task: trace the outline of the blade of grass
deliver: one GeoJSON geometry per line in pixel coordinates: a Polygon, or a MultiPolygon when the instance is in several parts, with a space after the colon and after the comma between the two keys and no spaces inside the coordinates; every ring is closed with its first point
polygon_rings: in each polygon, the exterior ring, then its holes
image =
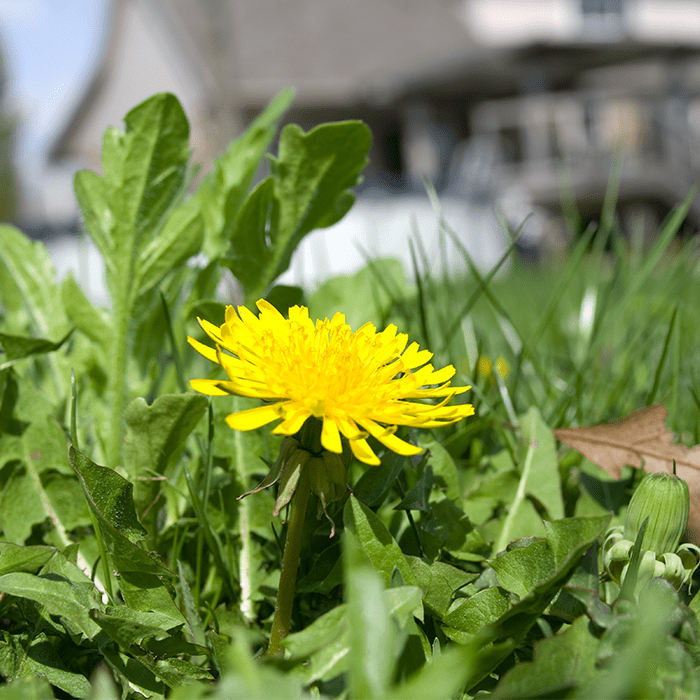
{"type": "Polygon", "coordinates": [[[560,277],[558,282],[553,291],[549,302],[534,335],[535,341],[543,336],[544,332],[551,322],[560,303],[564,296],[565,291],[571,282],[582,261],[591,241],[596,233],[596,228],[590,224],[574,248],[568,259],[564,270],[560,277]]]}
{"type": "Polygon", "coordinates": [[[182,393],[187,392],[188,386],[186,381],[182,357],[176,339],[172,324],[172,320],[166,298],[162,291],[159,291],[163,310],[166,321],[166,328],[172,351],[172,355],[175,368],[178,385],[182,393]]]}
{"type": "Polygon", "coordinates": [[[409,240],[409,248],[417,287],[418,297],[418,311],[421,331],[423,338],[423,345],[430,348],[430,337],[427,320],[425,291],[416,256],[413,240],[409,240]]]}
{"type": "Polygon", "coordinates": [[[184,471],[192,506],[196,516],[200,525],[200,531],[206,542],[220,576],[229,589],[229,595],[236,596],[236,588],[232,574],[230,570],[226,565],[223,559],[221,542],[217,535],[213,530],[205,514],[202,503],[200,499],[192,477],[186,465],[184,465],[184,471]]]}
{"type": "Polygon", "coordinates": [[[617,204],[620,184],[621,180],[621,175],[623,152],[620,146],[614,155],[601,212],[600,224],[594,242],[594,246],[593,253],[595,258],[600,258],[606,246],[609,237],[613,229],[615,210],[617,204]]]}
{"type": "Polygon", "coordinates": [[[673,350],[673,362],[671,380],[671,398],[669,410],[670,418],[672,424],[676,423],[678,419],[679,387],[679,382],[681,375],[680,367],[681,351],[681,336],[683,309],[680,306],[678,309],[679,321],[674,335],[673,350]]]}
{"type": "Polygon", "coordinates": [[[620,303],[620,308],[624,309],[632,298],[647,282],[662,256],[679,231],[698,189],[694,187],[681,205],[677,208],[667,217],[660,230],[659,236],[636,273],[632,278],[629,286],[620,303]]]}
{"type": "MultiPolygon", "coordinates": [[[[508,259],[515,248],[517,240],[527,221],[526,219],[513,237],[509,246],[499,259],[497,263],[490,269],[488,273],[478,284],[476,289],[455,317],[455,320],[443,337],[450,338],[458,329],[464,317],[469,313],[505,262],[508,259]]],[[[445,223],[444,228],[445,232],[450,236],[462,255],[466,262],[471,259],[466,250],[454,231],[445,223]]],[[[448,341],[445,341],[445,346],[440,350],[444,352],[448,341]]]]}
{"type": "MultiPolygon", "coordinates": [[[[575,193],[571,184],[570,173],[570,169],[563,158],[559,164],[560,202],[563,217],[569,229],[572,239],[577,238],[582,227],[581,216],[577,205],[575,193]]],[[[594,231],[595,227],[589,226],[590,231],[594,231]]]]}
{"type": "Polygon", "coordinates": [[[670,342],[675,326],[679,307],[676,305],[673,312],[659,362],[657,366],[652,387],[646,401],[646,406],[650,406],[654,403],[660,384],[662,372],[664,368],[669,348],[670,342]]]}

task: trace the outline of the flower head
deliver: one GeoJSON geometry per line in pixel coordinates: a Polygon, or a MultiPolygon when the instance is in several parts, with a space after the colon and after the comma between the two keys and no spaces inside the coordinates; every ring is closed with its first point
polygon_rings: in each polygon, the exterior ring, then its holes
{"type": "Polygon", "coordinates": [[[246,307],[226,307],[225,323],[218,327],[205,320],[198,319],[203,330],[215,343],[215,349],[188,337],[191,345],[206,358],[220,365],[227,372],[228,380],[193,379],[190,383],[195,391],[214,396],[231,394],[262,399],[267,402],[262,406],[229,415],[226,420],[231,429],[251,430],[281,419],[273,433],[289,436],[297,434],[311,416],[322,421],[321,444],[324,449],[337,454],[342,452],[341,434],[347,439],[356,458],[368,464],[379,465],[379,460],[366,440],[370,435],[399,455],[414,455],[422,450],[395,436],[396,428],[401,425],[429,428],[450,424],[475,413],[471,405],[446,405],[455,394],[463,393],[471,387],[451,387],[449,381],[456,371],[450,366],[436,370],[428,363],[433,354],[413,343],[393,325],[380,332],[370,322],[353,332],[340,312],[330,320],[312,322],[305,306],[290,307],[288,320],[264,299],[256,302],[261,314],[257,317],[246,307]],[[437,397],[443,400],[436,405],[420,401],[437,397]]]}

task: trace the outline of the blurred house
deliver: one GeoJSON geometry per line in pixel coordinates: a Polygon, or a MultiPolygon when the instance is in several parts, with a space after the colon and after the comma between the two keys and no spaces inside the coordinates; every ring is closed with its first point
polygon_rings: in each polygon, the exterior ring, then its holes
{"type": "MultiPolygon", "coordinates": [[[[619,179],[618,211],[623,228],[629,235],[634,229],[647,239],[655,233],[662,217],[688,194],[700,177],[700,2],[689,0],[590,0],[568,1],[472,0],[465,3],[471,25],[499,57],[485,55],[470,71],[484,75],[499,75],[502,82],[497,94],[488,95],[470,110],[471,135],[490,156],[487,187],[491,197],[501,202],[515,226],[530,211],[543,214],[544,220],[562,212],[562,196],[574,199],[583,218],[598,218],[613,166],[619,179]],[[496,14],[524,18],[535,5],[541,10],[506,28],[496,14]]],[[[454,79],[448,76],[437,89],[450,94],[455,89],[454,79]]],[[[691,206],[690,217],[696,227],[700,222],[700,201],[691,206]]]]}
{"type": "MultiPolygon", "coordinates": [[[[652,217],[683,198],[700,171],[697,144],[700,127],[700,0],[206,0],[113,0],[111,26],[99,67],[57,134],[48,159],[53,167],[99,169],[100,138],[107,125],[119,125],[126,111],[156,91],[170,90],[180,98],[191,122],[194,159],[207,165],[283,86],[295,85],[298,98],[286,118],[308,129],[325,120],[361,118],[373,129],[374,141],[357,208],[341,225],[346,229],[312,234],[317,256],[322,235],[328,247],[343,238],[346,250],[330,250],[315,263],[308,244],[302,277],[359,265],[363,255],[348,243],[356,238],[369,253],[400,252],[407,261],[411,211],[418,211],[421,222],[432,215],[422,181],[428,177],[441,195],[444,218],[480,265],[493,264],[504,246],[491,208],[498,201],[517,225],[531,209],[541,214],[528,224],[534,237],[543,235],[557,211],[563,170],[579,203],[593,212],[599,206],[615,152],[625,150],[620,194],[633,215],[652,217]],[[403,220],[403,233],[371,224],[389,215],[403,220]]],[[[435,249],[436,225],[425,245],[435,249]]]]}

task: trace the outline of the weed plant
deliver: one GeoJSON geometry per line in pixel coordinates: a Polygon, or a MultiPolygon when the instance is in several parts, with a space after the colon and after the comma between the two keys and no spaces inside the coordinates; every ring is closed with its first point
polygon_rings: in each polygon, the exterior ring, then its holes
{"type": "MultiPolygon", "coordinates": [[[[356,275],[331,279],[314,291],[275,285],[305,234],[336,222],[348,211],[370,144],[369,131],[358,121],[323,125],[307,133],[285,126],[266,178],[255,179],[293,95],[283,92],[221,157],[193,193],[188,122],[175,96],[157,94],[126,115],[126,130],[108,129],[102,147],[103,175],[79,172],[74,184],[86,231],[103,255],[111,304],[97,309],[71,276],[58,283],[45,248],[10,226],[0,227],[0,676],[0,698],[356,698],[573,698],[700,697],[697,585],[676,590],[660,578],[631,593],[604,578],[599,553],[606,527],[621,524],[639,472],[629,468],[620,482],[553,439],[553,429],[609,421],[662,400],[669,411],[668,426],[689,446],[700,442],[700,346],[696,343],[700,289],[695,243],[676,244],[692,195],[666,219],[648,250],[630,246],[615,228],[612,205],[559,257],[533,267],[518,260],[511,247],[493,270],[479,272],[463,249],[465,275],[431,275],[418,244],[408,273],[395,260],[373,259],[356,275]],[[380,330],[391,324],[434,353],[434,366],[455,365],[454,385],[470,384],[474,416],[435,431],[401,428],[398,434],[424,451],[409,458],[370,440],[382,464],[349,463],[348,489],[319,520],[314,494],[305,518],[290,633],[282,642],[283,655],[267,656],[287,525],[283,516],[272,518],[276,487],[239,499],[265,477],[278,455],[281,439],[267,428],[242,433],[226,427],[224,416],[259,404],[237,395],[209,399],[188,389],[191,378],[224,379],[223,372],[184,343],[187,335],[204,340],[196,317],[222,324],[226,304],[252,305],[262,296],[283,312],[301,302],[320,320],[342,311],[353,330],[370,321],[380,330]],[[233,274],[236,293],[222,299],[222,284],[233,274]]],[[[443,225],[441,236],[459,238],[443,225]]]]}

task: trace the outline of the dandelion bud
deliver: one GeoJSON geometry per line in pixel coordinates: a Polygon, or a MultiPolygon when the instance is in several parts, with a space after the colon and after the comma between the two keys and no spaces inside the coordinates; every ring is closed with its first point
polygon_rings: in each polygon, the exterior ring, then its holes
{"type": "Polygon", "coordinates": [[[671,583],[677,590],[681,587],[688,577],[687,572],[683,564],[681,557],[674,553],[666,553],[660,556],[665,566],[662,577],[671,583]]]}
{"type": "Polygon", "coordinates": [[[689,514],[689,489],[687,483],[677,476],[666,473],[651,473],[644,476],[630,502],[627,512],[624,531],[625,538],[634,542],[645,518],[649,518],[641,546],[642,550],[649,550],[657,554],[675,552],[678,547],[681,537],[687,526],[689,514]]]}
{"type": "MultiPolygon", "coordinates": [[[[653,551],[644,551],[640,561],[637,576],[637,582],[636,591],[647,581],[653,578],[659,577],[663,577],[665,570],[665,566],[663,562],[657,560],[653,551]]],[[[621,578],[622,582],[626,578],[630,563],[627,563],[623,569],[621,578]]]]}

